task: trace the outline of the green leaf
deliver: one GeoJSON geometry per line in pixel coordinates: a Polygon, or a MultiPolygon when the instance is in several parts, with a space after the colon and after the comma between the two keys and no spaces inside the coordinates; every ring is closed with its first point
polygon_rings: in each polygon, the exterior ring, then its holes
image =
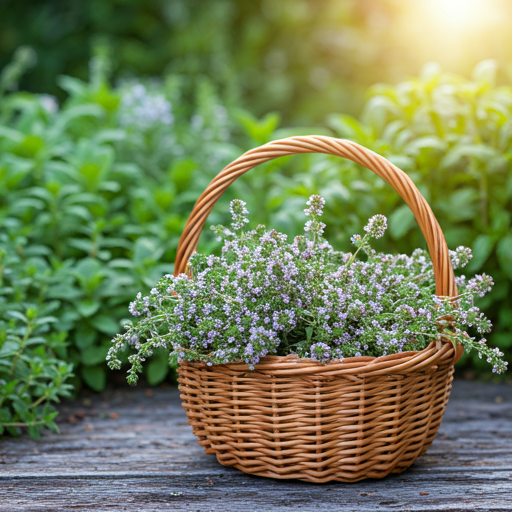
{"type": "Polygon", "coordinates": [[[76,307],[80,314],[84,317],[89,317],[96,313],[102,304],[98,301],[88,299],[77,302],[76,307]]]}
{"type": "Polygon", "coordinates": [[[74,247],[83,251],[88,254],[91,252],[93,245],[92,241],[87,239],[69,239],[68,243],[70,247],[74,247]]]}
{"type": "Polygon", "coordinates": [[[100,145],[109,142],[118,142],[123,141],[127,138],[127,133],[121,129],[105,129],[97,132],[94,137],[95,142],[100,145]]]}
{"type": "Polygon", "coordinates": [[[448,204],[440,204],[448,217],[453,222],[458,222],[473,219],[478,210],[478,193],[473,189],[469,188],[465,188],[456,191],[449,197],[448,204]]]}
{"type": "Polygon", "coordinates": [[[319,191],[321,196],[326,200],[328,204],[333,204],[337,200],[346,201],[350,201],[350,193],[345,186],[338,182],[329,183],[325,188],[323,188],[319,191]]]}
{"type": "Polygon", "coordinates": [[[0,125],[0,139],[6,139],[13,143],[17,144],[21,144],[25,137],[23,133],[9,127],[0,125]]]}
{"type": "Polygon", "coordinates": [[[414,140],[405,147],[404,150],[407,154],[410,154],[416,156],[424,149],[432,149],[436,150],[440,152],[444,152],[447,147],[447,142],[435,136],[431,135],[429,136],[421,137],[414,140]]]}
{"type": "Polygon", "coordinates": [[[472,72],[472,79],[476,82],[481,85],[487,85],[494,88],[496,81],[496,77],[498,66],[497,62],[492,59],[488,59],[480,62],[475,66],[472,72]]]}
{"type": "Polygon", "coordinates": [[[101,243],[102,247],[118,248],[122,248],[126,249],[131,250],[133,245],[130,241],[123,238],[104,238],[101,243]]]}
{"type": "Polygon", "coordinates": [[[41,317],[36,320],[34,324],[39,325],[51,323],[57,323],[58,321],[59,320],[55,317],[51,316],[44,316],[46,317],[41,317]]]}
{"type": "Polygon", "coordinates": [[[92,217],[91,212],[86,208],[82,206],[78,205],[72,205],[74,206],[70,206],[66,209],[66,213],[69,215],[74,215],[86,221],[90,221],[92,217]]]}
{"type": "Polygon", "coordinates": [[[499,241],[497,247],[497,251],[498,261],[502,270],[506,273],[509,278],[512,279],[512,234],[504,238],[499,241]]]}
{"type": "Polygon", "coordinates": [[[79,79],[64,75],[60,75],[56,80],[58,85],[71,96],[84,96],[87,92],[87,84],[79,79]]]}
{"type": "Polygon", "coordinates": [[[120,328],[120,324],[111,317],[106,315],[100,315],[95,317],[90,320],[92,326],[98,330],[106,334],[110,335],[114,335],[119,332],[120,328]]]}
{"type": "Polygon", "coordinates": [[[106,370],[104,366],[97,365],[95,366],[86,366],[82,367],[81,374],[85,382],[89,387],[98,392],[103,391],[105,387],[106,383],[106,370]]]}
{"type": "Polygon", "coordinates": [[[111,268],[118,269],[130,269],[130,270],[134,268],[134,265],[132,261],[127,259],[123,259],[119,258],[121,259],[116,259],[110,260],[107,265],[111,268]]]}
{"type": "Polygon", "coordinates": [[[192,175],[197,168],[196,162],[192,159],[185,159],[177,162],[173,164],[170,168],[168,172],[170,178],[174,183],[178,191],[181,191],[185,189],[190,181],[192,175]]]}
{"type": "Polygon", "coordinates": [[[468,266],[468,272],[474,272],[479,270],[488,259],[493,249],[494,245],[494,240],[488,235],[480,235],[473,244],[472,249],[473,257],[468,266]]]}
{"type": "Polygon", "coordinates": [[[272,134],[277,128],[280,122],[280,116],[276,113],[269,113],[260,120],[253,116],[250,112],[240,109],[234,112],[234,117],[244,129],[247,134],[256,142],[260,144],[263,144],[269,141],[272,134]]]}
{"type": "Polygon", "coordinates": [[[21,400],[21,398],[17,397],[18,399],[14,400],[14,398],[12,404],[14,409],[23,421],[29,421],[31,414],[31,413],[29,409],[29,405],[21,400]]]}
{"type": "Polygon", "coordinates": [[[31,245],[31,246],[25,248],[25,254],[28,256],[49,256],[53,254],[50,248],[42,245],[31,245]]]}
{"type": "Polygon", "coordinates": [[[27,323],[28,321],[25,315],[18,311],[9,310],[11,311],[7,311],[6,314],[11,317],[15,318],[22,321],[22,322],[27,323]]]}
{"type": "Polygon", "coordinates": [[[101,263],[96,260],[92,258],[86,258],[81,260],[75,267],[75,272],[86,280],[86,281],[90,281],[96,274],[100,273],[102,267],[101,263]]]}
{"type": "Polygon", "coordinates": [[[82,352],[80,356],[82,364],[88,366],[92,366],[104,362],[109,348],[108,346],[103,346],[99,347],[95,346],[90,346],[82,352]]]}
{"type": "Polygon", "coordinates": [[[88,326],[82,326],[77,329],[74,339],[76,345],[79,349],[83,350],[93,344],[97,338],[98,334],[96,330],[88,326]]]}
{"type": "Polygon", "coordinates": [[[69,108],[63,111],[59,117],[54,129],[62,130],[72,121],[79,118],[83,117],[87,117],[100,118],[105,114],[104,110],[98,105],[91,103],[83,103],[85,104],[76,105],[69,108]]]}
{"type": "Polygon", "coordinates": [[[60,283],[52,287],[48,292],[47,297],[57,299],[64,299],[69,301],[73,301],[82,296],[82,292],[77,289],[72,287],[67,283],[60,283]]]}
{"type": "Polygon", "coordinates": [[[6,423],[11,421],[12,417],[11,410],[10,412],[9,408],[3,407],[1,408],[0,409],[0,423],[6,423]]]}
{"type": "Polygon", "coordinates": [[[17,201],[13,206],[13,212],[22,212],[27,209],[33,208],[37,210],[43,210],[45,206],[44,202],[35,198],[22,198],[17,201]]]}
{"type": "Polygon", "coordinates": [[[12,153],[23,158],[31,159],[36,157],[39,152],[44,146],[44,142],[42,138],[31,135],[27,135],[21,144],[14,148],[13,147],[12,153]]]}
{"type": "Polygon", "coordinates": [[[441,161],[439,166],[443,169],[448,169],[462,162],[463,157],[473,157],[484,163],[496,156],[497,153],[495,149],[489,146],[482,144],[463,144],[456,147],[447,153],[445,157],[441,161]]]}
{"type": "Polygon", "coordinates": [[[147,366],[147,375],[148,383],[153,386],[158,384],[164,380],[168,373],[169,369],[169,359],[167,353],[160,353],[154,355],[149,362],[147,366]]]}
{"type": "Polygon", "coordinates": [[[403,154],[398,155],[390,154],[386,156],[389,161],[395,165],[400,169],[405,171],[412,170],[414,167],[415,163],[414,159],[403,154]]]}
{"type": "Polygon", "coordinates": [[[0,358],[6,358],[13,355],[14,354],[18,351],[19,347],[19,343],[14,341],[5,341],[0,348],[0,358]]]}
{"type": "Polygon", "coordinates": [[[60,433],[59,427],[57,425],[54,421],[49,421],[49,422],[45,424],[46,428],[47,428],[55,433],[60,433]]]}
{"type": "Polygon", "coordinates": [[[400,117],[401,114],[400,109],[397,104],[388,97],[383,95],[377,95],[370,99],[365,106],[363,114],[363,121],[372,128],[374,134],[378,135],[382,133],[387,123],[392,121],[396,117],[400,117]]]}
{"type": "Polygon", "coordinates": [[[40,425],[29,425],[27,431],[28,429],[28,433],[32,438],[37,439],[38,439],[41,437],[40,432],[42,428],[42,426],[40,425]]]}
{"type": "Polygon", "coordinates": [[[339,137],[348,138],[360,142],[365,141],[369,134],[368,132],[368,128],[363,124],[350,115],[338,114],[333,114],[328,116],[327,121],[328,126],[334,129],[339,137]]]}
{"type": "Polygon", "coordinates": [[[138,238],[134,245],[133,258],[136,265],[138,266],[146,264],[150,262],[158,261],[162,256],[164,251],[160,244],[158,240],[147,238],[138,238]]]}
{"type": "Polygon", "coordinates": [[[175,196],[174,192],[166,188],[160,188],[155,190],[153,196],[156,203],[161,209],[165,211],[169,210],[172,204],[173,200],[175,196]]]}
{"type": "Polygon", "coordinates": [[[100,190],[108,191],[113,193],[117,193],[121,190],[121,186],[120,183],[113,181],[104,181],[99,186],[100,190]]]}
{"type": "Polygon", "coordinates": [[[415,224],[415,219],[414,215],[408,206],[409,205],[402,205],[393,212],[389,218],[389,231],[392,237],[397,240],[403,237],[411,228],[415,224]]]}
{"type": "Polygon", "coordinates": [[[511,213],[503,209],[492,209],[490,214],[492,222],[492,231],[496,236],[496,238],[501,238],[507,235],[511,232],[510,228],[510,224],[512,216],[511,213]]]}

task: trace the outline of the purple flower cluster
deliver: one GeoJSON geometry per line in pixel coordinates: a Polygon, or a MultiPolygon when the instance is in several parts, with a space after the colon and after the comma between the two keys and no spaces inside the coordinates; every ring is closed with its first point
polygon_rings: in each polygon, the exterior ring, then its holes
{"type": "Polygon", "coordinates": [[[330,360],[330,355],[331,349],[326,343],[319,342],[312,345],[310,349],[311,357],[312,360],[323,362],[326,362],[330,360]]]}
{"type": "MultiPolygon", "coordinates": [[[[253,231],[242,231],[248,220],[245,202],[236,200],[231,203],[232,229],[219,226],[212,228],[224,241],[220,256],[194,254],[188,263],[192,275],[164,276],[146,297],[139,293],[128,309],[138,320],[137,325],[128,325],[125,333],[117,336],[109,353],[109,366],[116,368],[121,365],[116,353],[127,345],[134,346],[138,353],[130,357],[132,368],[129,378],[133,383],[144,359],[157,347],[169,348],[172,358],[216,364],[243,361],[254,367],[267,354],[287,355],[291,353],[323,363],[352,356],[383,356],[407,350],[420,350],[439,338],[441,325],[444,335],[491,358],[497,372],[505,367],[499,355],[467,334],[466,329],[473,329],[480,333],[488,332],[492,325],[473,303],[474,296],[484,294],[492,285],[492,279],[484,275],[469,280],[459,279],[460,297],[456,303],[434,296],[435,286],[432,265],[426,252],[418,249],[411,256],[378,254],[369,245],[370,238],[380,238],[386,227],[386,218],[379,215],[372,217],[365,228],[365,236],[353,238],[357,248],[355,255],[337,252],[322,238],[323,226],[319,221],[325,202],[320,196],[310,196],[305,212],[309,219],[305,229],[309,236],[299,236],[289,242],[286,235],[259,226],[253,231]],[[355,257],[361,248],[366,254],[363,261],[355,257]],[[446,318],[454,318],[450,325],[446,318]]],[[[452,255],[462,267],[472,257],[469,249],[459,248],[452,255]]]]}
{"type": "Polygon", "coordinates": [[[242,230],[245,226],[245,224],[249,222],[247,216],[249,212],[246,207],[246,203],[241,200],[236,199],[231,202],[230,207],[230,212],[232,216],[232,227],[234,231],[238,231],[242,230]]]}
{"type": "Polygon", "coordinates": [[[384,234],[387,227],[387,220],[385,216],[381,215],[376,215],[369,219],[368,224],[363,229],[372,237],[377,238],[381,238],[384,234]]]}
{"type": "Polygon", "coordinates": [[[304,210],[305,215],[311,219],[306,222],[304,229],[305,233],[310,233],[313,237],[314,242],[321,237],[324,231],[325,224],[319,221],[319,217],[322,216],[325,203],[325,200],[321,196],[317,195],[312,195],[306,203],[309,208],[304,210]]]}

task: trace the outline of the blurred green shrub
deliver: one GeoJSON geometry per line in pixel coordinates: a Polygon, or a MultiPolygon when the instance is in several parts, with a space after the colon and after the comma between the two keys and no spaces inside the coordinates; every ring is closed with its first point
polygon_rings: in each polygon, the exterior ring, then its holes
{"type": "MultiPolygon", "coordinates": [[[[50,93],[65,98],[54,79],[62,73],[87,80],[92,47],[108,47],[114,57],[114,78],[162,76],[166,73],[183,76],[193,82],[207,75],[218,88],[224,106],[243,105],[259,116],[270,110],[279,110],[287,123],[304,124],[323,121],[325,115],[342,106],[344,112],[357,113],[363,104],[365,88],[379,80],[395,81],[395,77],[407,76],[418,69],[418,48],[400,28],[403,22],[396,0],[347,0],[342,2],[299,0],[254,0],[250,2],[234,0],[101,0],[54,2],[6,0],[0,4],[0,67],[5,66],[19,45],[30,45],[37,55],[37,64],[24,75],[21,85],[22,90],[50,93]]],[[[458,54],[458,63],[473,62],[474,55],[467,50],[463,55],[458,54]]],[[[508,56],[506,43],[501,45],[500,55],[508,56]]]]}
{"type": "MultiPolygon", "coordinates": [[[[462,245],[471,247],[474,256],[467,273],[485,272],[493,276],[496,283],[492,293],[482,301],[481,306],[486,309],[494,324],[493,334],[489,336],[490,342],[509,354],[512,346],[512,196],[512,86],[496,86],[497,63],[484,60],[474,68],[472,80],[442,72],[437,64],[427,64],[418,78],[393,86],[377,85],[370,89],[369,98],[360,121],[346,115],[331,115],[327,122],[338,136],[352,139],[386,156],[409,174],[429,202],[444,232],[450,249],[462,245]]],[[[387,187],[377,196],[374,211],[390,216],[390,231],[399,250],[409,251],[421,243],[421,234],[409,209],[387,187]]],[[[474,368],[484,371],[482,363],[476,356],[473,361],[474,368]]],[[[468,364],[464,358],[460,364],[468,364]]]]}
{"type": "MultiPolygon", "coordinates": [[[[18,258],[21,265],[33,265],[31,258],[38,257],[32,275],[35,283],[44,273],[45,279],[37,287],[40,304],[52,304],[52,320],[45,327],[48,339],[62,331],[70,344],[66,353],[58,356],[74,365],[74,385],[83,382],[98,392],[106,385],[105,355],[112,335],[118,332],[121,319],[127,316],[126,305],[137,291],[152,286],[164,272],[170,272],[184,216],[209,180],[207,176],[238,155],[241,150],[229,144],[231,121],[207,80],[198,81],[193,90],[185,90],[192,99],[184,106],[179,105],[185,87],[178,77],[171,77],[164,83],[127,82],[112,90],[108,82],[109,60],[98,57],[91,62],[91,78],[87,83],[71,77],[60,77],[59,84],[69,95],[61,108],[54,97],[21,92],[8,94],[0,102],[0,221],[7,259],[18,258]]],[[[14,331],[2,343],[13,342],[23,329],[28,333],[39,320],[31,300],[32,293],[23,296],[15,292],[11,298],[16,319],[29,327],[11,326],[8,310],[2,311],[4,320],[14,331]],[[23,307],[28,302],[30,314],[23,307]]],[[[148,380],[154,384],[166,378],[167,365],[149,367],[148,380]]]]}
{"type": "Polygon", "coordinates": [[[25,427],[32,436],[37,437],[43,428],[58,430],[53,420],[58,413],[51,403],[59,401],[59,397],[69,396],[73,386],[67,382],[72,375],[72,364],[66,363],[67,355],[66,333],[58,331],[58,320],[54,314],[59,307],[59,301],[46,300],[45,291],[50,284],[49,279],[48,265],[39,255],[41,247],[35,246],[28,248],[25,254],[19,254],[3,233],[0,237],[1,245],[12,250],[0,249],[0,436],[6,431],[13,435],[18,435],[25,427]]]}

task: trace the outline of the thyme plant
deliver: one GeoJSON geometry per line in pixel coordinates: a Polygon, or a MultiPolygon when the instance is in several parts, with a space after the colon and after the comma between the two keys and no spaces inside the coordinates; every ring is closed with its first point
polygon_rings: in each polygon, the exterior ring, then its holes
{"type": "MultiPolygon", "coordinates": [[[[230,228],[219,225],[212,228],[223,244],[221,256],[194,254],[189,263],[190,275],[164,276],[146,297],[139,293],[128,309],[138,320],[135,324],[127,323],[125,332],[116,336],[106,358],[111,369],[119,369],[122,364],[117,354],[128,346],[135,348],[135,353],[129,356],[128,382],[135,384],[144,361],[159,347],[170,349],[171,365],[181,361],[204,361],[207,365],[244,361],[253,369],[266,354],[283,355],[294,353],[301,357],[323,362],[355,356],[383,356],[404,351],[421,350],[441,337],[463,345],[467,351],[475,350],[493,366],[493,372],[502,373],[506,368],[502,352],[488,347],[482,335],[490,331],[491,323],[474,303],[475,296],[484,296],[493,286],[492,278],[484,274],[468,279],[463,276],[457,277],[458,297],[454,300],[436,296],[433,266],[426,251],[417,248],[410,256],[377,253],[371,246],[371,240],[382,237],[387,227],[386,217],[379,215],[372,217],[364,229],[365,235],[353,235],[354,253],[337,252],[322,236],[325,225],[320,220],[325,202],[319,195],[312,195],[307,203],[305,233],[289,242],[286,235],[260,225],[252,230],[244,230],[248,222],[248,211],[243,200],[231,201],[232,222],[230,228]]],[[[454,268],[464,267],[472,257],[470,249],[460,247],[450,253],[454,268]]]]}
{"type": "Polygon", "coordinates": [[[33,437],[39,437],[43,430],[48,429],[58,432],[58,428],[54,420],[58,413],[54,405],[63,397],[70,397],[73,387],[70,382],[73,375],[73,364],[66,362],[68,343],[65,332],[57,330],[58,318],[54,316],[61,306],[59,301],[46,300],[45,290],[52,285],[47,272],[36,257],[25,260],[11,248],[5,236],[0,233],[0,436],[8,434],[16,437],[26,431],[33,437]]]}

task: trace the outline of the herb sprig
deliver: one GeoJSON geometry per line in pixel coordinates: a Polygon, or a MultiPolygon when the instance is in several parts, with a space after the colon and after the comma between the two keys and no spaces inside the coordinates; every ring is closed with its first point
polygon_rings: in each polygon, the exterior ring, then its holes
{"type": "MultiPolygon", "coordinates": [[[[463,345],[466,350],[475,350],[491,364],[495,373],[505,372],[507,364],[498,348],[490,349],[482,335],[491,330],[491,323],[474,303],[475,296],[484,296],[493,286],[492,278],[484,274],[466,280],[465,276],[456,277],[460,293],[456,300],[436,296],[433,268],[427,252],[418,248],[410,255],[378,254],[370,245],[371,240],[382,237],[387,227],[386,217],[379,215],[372,217],[364,229],[365,236],[355,235],[351,239],[356,248],[354,254],[335,251],[322,236],[325,225],[320,221],[325,203],[322,197],[313,194],[307,203],[305,233],[289,242],[286,235],[260,225],[255,230],[243,231],[249,219],[246,204],[240,200],[231,201],[232,227],[216,226],[212,228],[223,243],[221,256],[194,254],[189,263],[190,275],[164,276],[146,297],[141,294],[130,305],[130,312],[139,319],[136,324],[128,323],[125,332],[116,336],[107,357],[109,366],[114,369],[122,367],[118,353],[129,345],[137,351],[129,357],[128,382],[135,384],[146,358],[160,347],[170,350],[171,364],[180,360],[205,362],[209,365],[243,361],[253,368],[266,354],[287,355],[291,353],[320,362],[354,356],[382,356],[404,351],[421,350],[442,337],[463,345]],[[358,258],[361,252],[367,255],[363,260],[358,258]]],[[[470,249],[460,247],[450,253],[454,268],[464,267],[472,257],[470,249]]]]}

